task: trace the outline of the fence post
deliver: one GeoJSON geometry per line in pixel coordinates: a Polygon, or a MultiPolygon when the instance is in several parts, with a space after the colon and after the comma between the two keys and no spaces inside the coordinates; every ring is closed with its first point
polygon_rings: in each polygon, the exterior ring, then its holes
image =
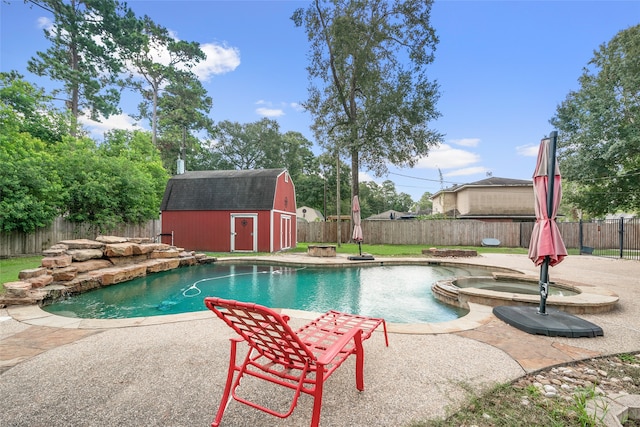
{"type": "Polygon", "coordinates": [[[584,246],[583,223],[582,219],[580,219],[579,222],[579,250],[580,252],[578,253],[582,254],[582,251],[584,246]]]}
{"type": "Polygon", "coordinates": [[[624,256],[624,218],[620,216],[619,221],[619,251],[621,260],[624,256]]]}

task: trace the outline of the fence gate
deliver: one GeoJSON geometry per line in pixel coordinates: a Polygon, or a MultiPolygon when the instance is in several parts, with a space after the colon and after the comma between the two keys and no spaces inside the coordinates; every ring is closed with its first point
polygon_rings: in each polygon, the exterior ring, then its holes
{"type": "Polygon", "coordinates": [[[597,220],[590,222],[580,222],[580,241],[581,253],[590,254],[597,256],[640,260],[640,218],[620,218],[609,220],[597,220]]]}

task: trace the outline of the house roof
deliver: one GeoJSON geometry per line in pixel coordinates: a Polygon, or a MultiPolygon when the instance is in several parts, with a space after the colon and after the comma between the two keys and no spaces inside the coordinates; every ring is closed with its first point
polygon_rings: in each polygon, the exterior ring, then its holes
{"type": "Polygon", "coordinates": [[[262,169],[258,170],[228,170],[187,172],[173,177],[168,181],[161,206],[161,211],[192,210],[268,210],[273,209],[277,180],[278,176],[285,172],[285,169],[262,169]]]}
{"type": "Polygon", "coordinates": [[[526,180],[506,178],[496,177],[488,177],[488,178],[470,183],[459,185],[455,185],[437,192],[430,197],[432,199],[437,195],[444,192],[457,192],[463,189],[473,187],[512,187],[533,186],[533,180],[526,180]]]}
{"type": "Polygon", "coordinates": [[[393,213],[393,219],[401,219],[401,217],[407,215],[406,213],[394,210],[389,210],[382,213],[381,213],[365,218],[367,220],[392,220],[391,216],[393,213]]]}

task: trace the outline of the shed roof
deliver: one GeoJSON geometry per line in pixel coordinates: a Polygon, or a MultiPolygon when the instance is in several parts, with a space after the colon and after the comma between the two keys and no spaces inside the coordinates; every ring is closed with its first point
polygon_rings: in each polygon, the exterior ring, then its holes
{"type": "Polygon", "coordinates": [[[173,177],[168,181],[161,206],[161,211],[198,210],[268,210],[273,209],[277,180],[278,176],[285,172],[285,169],[262,169],[258,170],[227,170],[187,172],[173,177]]]}

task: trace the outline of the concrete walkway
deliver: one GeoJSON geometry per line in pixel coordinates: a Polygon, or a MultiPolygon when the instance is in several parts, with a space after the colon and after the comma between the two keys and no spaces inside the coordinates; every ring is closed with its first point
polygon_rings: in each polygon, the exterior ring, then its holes
{"type": "MultiPolygon", "coordinates": [[[[209,312],[123,321],[82,321],[52,316],[34,307],[17,307],[0,310],[0,422],[1,426],[208,426],[215,415],[226,376],[230,331],[209,312]]],[[[609,313],[579,316],[603,327],[604,338],[570,338],[533,336],[512,328],[493,316],[490,309],[483,306],[474,308],[475,318],[461,320],[447,326],[425,325],[423,329],[390,333],[390,347],[385,348],[382,334],[376,332],[365,344],[365,392],[359,393],[355,387],[353,360],[339,369],[326,385],[321,424],[328,426],[407,426],[411,421],[441,417],[461,406],[470,391],[476,392],[546,367],[600,355],[640,351],[640,262],[597,258],[589,256],[572,256],[551,270],[551,278],[596,285],[612,290],[620,296],[618,307],[609,313]]],[[[306,426],[310,420],[312,400],[304,395],[291,418],[280,420],[232,401],[223,419],[223,426],[306,426]]],[[[487,255],[457,261],[510,268],[535,276],[539,271],[524,255],[487,255]]],[[[242,382],[246,396],[265,396],[274,404],[287,402],[282,393],[255,387],[251,382],[242,382]]],[[[294,311],[292,326],[302,325],[307,315],[294,311]]],[[[278,258],[300,260],[307,257],[300,255],[285,255],[278,258]]]]}

